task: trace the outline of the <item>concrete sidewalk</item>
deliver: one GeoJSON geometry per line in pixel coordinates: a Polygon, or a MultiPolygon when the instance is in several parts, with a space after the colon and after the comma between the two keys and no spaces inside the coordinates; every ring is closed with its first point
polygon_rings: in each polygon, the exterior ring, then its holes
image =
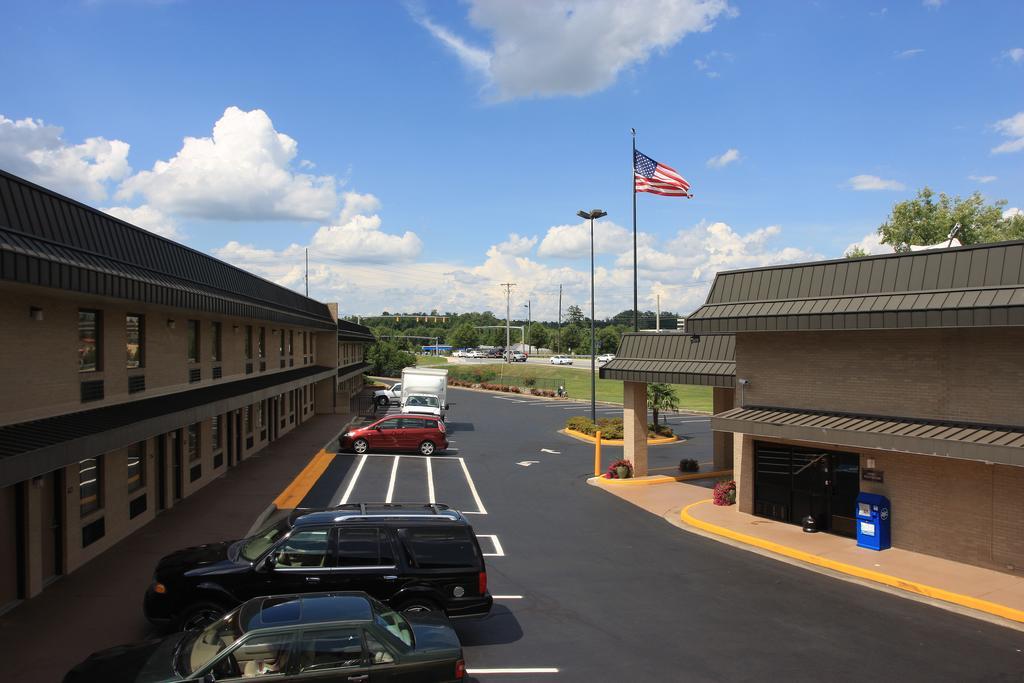
{"type": "Polygon", "coordinates": [[[799,527],[739,512],[736,506],[716,506],[710,503],[710,490],[696,483],[678,482],[647,486],[614,486],[591,480],[593,484],[684,529],[811,569],[825,572],[898,594],[1024,631],[1024,576],[1005,573],[894,548],[879,552],[858,547],[853,539],[823,533],[807,534],[799,527]]]}
{"type": "Polygon", "coordinates": [[[145,639],[152,631],[142,612],[142,600],[159,558],[182,547],[242,537],[256,519],[320,449],[349,423],[351,415],[317,415],[165,512],[145,526],[81,568],[55,582],[42,593],[0,617],[0,661],[4,662],[3,680],[23,683],[59,681],[69,669],[94,651],[145,639]]]}

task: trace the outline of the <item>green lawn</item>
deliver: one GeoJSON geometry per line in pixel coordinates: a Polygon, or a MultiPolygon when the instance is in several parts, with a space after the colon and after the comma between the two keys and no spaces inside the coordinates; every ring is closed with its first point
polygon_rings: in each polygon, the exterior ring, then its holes
{"type": "Polygon", "coordinates": [[[421,367],[441,366],[449,364],[447,358],[440,356],[416,356],[416,366],[421,367]]]}
{"type": "MultiPolygon", "coordinates": [[[[492,372],[496,375],[492,382],[525,385],[521,382],[506,382],[506,378],[522,378],[531,377],[537,379],[537,387],[554,388],[559,381],[564,385],[570,397],[589,400],[591,396],[591,377],[589,372],[553,366],[549,367],[520,364],[510,366],[501,363],[481,365],[461,366],[452,369],[452,376],[461,377],[463,373],[473,371],[492,372]]],[[[679,399],[679,409],[712,412],[712,391],[710,387],[687,385],[672,385],[679,399]]],[[[623,398],[622,382],[618,380],[596,379],[596,400],[622,404],[623,398]]]]}

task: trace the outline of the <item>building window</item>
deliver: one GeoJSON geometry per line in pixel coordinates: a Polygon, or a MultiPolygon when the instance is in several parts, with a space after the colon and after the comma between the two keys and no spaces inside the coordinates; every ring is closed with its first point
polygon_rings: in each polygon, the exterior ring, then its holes
{"type": "Polygon", "coordinates": [[[186,427],[187,435],[187,453],[189,462],[194,462],[200,459],[199,436],[199,423],[194,423],[186,427]]]}
{"type": "Polygon", "coordinates": [[[243,411],[243,430],[245,434],[252,434],[252,409],[251,405],[246,405],[243,411]]]}
{"type": "Polygon", "coordinates": [[[187,320],[188,327],[187,332],[187,361],[190,363],[199,363],[199,321],[195,320],[187,320]]]}
{"type": "Polygon", "coordinates": [[[259,331],[257,349],[259,359],[266,359],[266,327],[260,327],[259,331]]]}
{"type": "Polygon", "coordinates": [[[257,428],[261,431],[263,430],[266,424],[265,417],[266,401],[260,401],[257,405],[257,428]]]}
{"type": "Polygon", "coordinates": [[[292,357],[294,349],[294,330],[289,330],[288,334],[287,355],[292,357]]]}
{"type": "Polygon", "coordinates": [[[300,332],[300,336],[302,340],[303,354],[304,356],[308,354],[308,340],[307,333],[303,331],[304,332],[300,332]]]}
{"type": "Polygon", "coordinates": [[[144,441],[134,445],[128,454],[127,461],[127,489],[130,494],[145,487],[146,453],[146,442],[144,441]]]}
{"type": "Polygon", "coordinates": [[[222,422],[222,416],[213,416],[211,423],[211,442],[213,452],[217,452],[223,449],[222,422]]]}
{"type": "Polygon", "coordinates": [[[97,371],[101,369],[101,311],[80,309],[78,326],[79,330],[79,372],[85,372],[97,371]]]}
{"type": "Polygon", "coordinates": [[[136,314],[126,314],[126,368],[133,369],[144,367],[144,316],[136,314]]]}
{"type": "Polygon", "coordinates": [[[279,334],[279,355],[284,357],[285,353],[285,332],[283,328],[278,330],[279,334]]]}
{"type": "Polygon", "coordinates": [[[250,324],[245,327],[245,338],[244,342],[245,360],[251,361],[253,357],[252,353],[253,349],[252,340],[253,328],[250,324]]]}
{"type": "Polygon", "coordinates": [[[222,324],[219,322],[213,322],[211,326],[211,331],[212,353],[211,360],[214,362],[220,362],[222,359],[222,324]]]}
{"type": "Polygon", "coordinates": [[[84,517],[102,508],[102,456],[79,461],[79,481],[80,515],[84,517]]]}

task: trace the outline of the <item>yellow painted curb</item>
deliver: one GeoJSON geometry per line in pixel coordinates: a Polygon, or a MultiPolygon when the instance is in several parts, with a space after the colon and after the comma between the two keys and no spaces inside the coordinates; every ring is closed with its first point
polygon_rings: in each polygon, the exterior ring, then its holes
{"type": "MultiPolygon", "coordinates": [[[[596,438],[581,432],[566,428],[559,432],[589,443],[596,443],[596,438]]],[[[674,435],[673,437],[648,438],[647,445],[658,445],[672,443],[679,441],[679,437],[674,435]]],[[[615,439],[606,439],[602,438],[601,445],[620,446],[624,445],[624,441],[615,439]]]]}
{"type": "Polygon", "coordinates": [[[832,560],[810,553],[721,527],[695,518],[688,511],[695,506],[711,502],[711,500],[703,500],[688,505],[681,510],[680,517],[683,522],[705,531],[811,564],[913,593],[980,611],[1024,624],[1024,611],[970,596],[960,594],[856,566],[832,560]]]}
{"type": "Polygon", "coordinates": [[[589,481],[616,486],[630,485],[635,486],[645,486],[708,478],[714,478],[732,475],[733,470],[721,470],[703,473],[693,473],[674,475],[650,475],[646,477],[633,477],[625,479],[612,479],[601,476],[589,478],[589,481]]]}
{"type": "Polygon", "coordinates": [[[279,495],[274,501],[274,505],[279,509],[289,509],[296,508],[334,459],[335,455],[322,449],[310,461],[307,465],[279,495]]]}

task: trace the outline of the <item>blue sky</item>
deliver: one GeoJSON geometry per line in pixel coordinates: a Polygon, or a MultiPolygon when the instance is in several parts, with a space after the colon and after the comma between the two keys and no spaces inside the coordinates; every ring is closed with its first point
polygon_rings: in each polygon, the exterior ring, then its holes
{"type": "Polygon", "coordinates": [[[301,290],[303,249],[311,247],[311,296],[340,302],[343,312],[370,314],[385,309],[503,309],[502,281],[518,281],[516,305],[530,298],[539,317],[555,317],[558,283],[566,288],[566,303],[589,305],[588,243],[575,211],[599,206],[610,213],[598,235],[598,315],[609,315],[631,306],[631,208],[630,127],[638,128],[638,149],[681,172],[693,184],[693,200],[638,196],[642,307],[661,294],[663,308],[685,312],[699,305],[715,270],[840,255],[879,226],[892,206],[924,185],[961,196],[976,191],[1024,208],[1024,4],[1017,2],[725,2],[721,0],[390,2],[148,2],[98,1],[14,3],[0,26],[4,86],[0,99],[0,167],[301,290]]]}

